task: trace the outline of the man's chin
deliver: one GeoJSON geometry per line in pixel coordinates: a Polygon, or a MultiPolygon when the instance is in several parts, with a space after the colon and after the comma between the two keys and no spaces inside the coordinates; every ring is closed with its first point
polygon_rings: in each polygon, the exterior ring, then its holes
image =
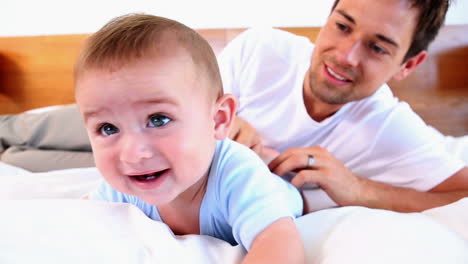
{"type": "Polygon", "coordinates": [[[326,104],[337,106],[335,105],[342,105],[349,102],[350,101],[348,96],[345,96],[341,94],[335,93],[330,93],[331,88],[326,88],[328,89],[324,92],[316,91],[312,91],[315,96],[316,97],[322,102],[326,104]]]}

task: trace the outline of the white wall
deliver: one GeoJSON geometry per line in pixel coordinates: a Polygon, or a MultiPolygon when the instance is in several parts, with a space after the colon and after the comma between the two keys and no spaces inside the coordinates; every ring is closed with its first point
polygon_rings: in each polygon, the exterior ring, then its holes
{"type": "MultiPolygon", "coordinates": [[[[323,24],[329,12],[333,0],[179,0],[74,0],[1,0],[0,15],[0,36],[40,35],[86,33],[94,32],[115,16],[133,12],[143,12],[163,16],[177,20],[193,28],[224,28],[247,27],[259,25],[280,26],[319,26],[323,24]]],[[[447,18],[447,24],[468,24],[468,0],[456,0],[449,12],[447,18]]]]}

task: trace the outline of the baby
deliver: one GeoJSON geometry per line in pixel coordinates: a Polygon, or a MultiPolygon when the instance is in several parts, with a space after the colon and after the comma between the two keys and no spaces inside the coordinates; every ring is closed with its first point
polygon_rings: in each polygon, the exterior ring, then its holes
{"type": "Polygon", "coordinates": [[[221,80],[215,55],[208,43],[193,30],[178,22],[151,15],[135,14],[116,18],[90,37],[82,50],[75,67],[75,97],[90,139],[96,165],[105,180],[97,190],[89,194],[90,199],[129,203],[139,207],[149,218],[166,223],[175,234],[201,234],[216,237],[232,244],[241,244],[248,252],[243,263],[304,263],[304,250],[302,240],[293,220],[302,214],[302,200],[300,194],[292,185],[271,174],[267,166],[249,148],[227,139],[236,110],[236,98],[232,95],[223,93],[221,80]]]}

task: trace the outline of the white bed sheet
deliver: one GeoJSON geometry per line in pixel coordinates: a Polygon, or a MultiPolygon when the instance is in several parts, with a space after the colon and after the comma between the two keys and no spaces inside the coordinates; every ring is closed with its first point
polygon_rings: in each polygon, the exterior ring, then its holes
{"type": "MultiPolygon", "coordinates": [[[[227,263],[239,263],[245,252],[240,246],[232,246],[220,240],[201,235],[174,236],[166,225],[149,219],[138,209],[132,205],[73,199],[34,199],[32,200],[1,200],[2,217],[0,223],[0,263],[6,264],[15,263],[85,263],[89,264],[116,263],[227,263]]],[[[298,219],[297,223],[303,237],[309,263],[338,264],[347,263],[372,264],[379,263],[406,264],[423,263],[427,264],[446,263],[456,264],[468,263],[468,248],[466,240],[446,226],[423,214],[401,214],[380,210],[373,210],[360,207],[345,207],[312,213],[298,219]]]]}
{"type": "MultiPolygon", "coordinates": [[[[100,184],[100,176],[96,168],[69,169],[44,173],[32,173],[0,162],[0,207],[1,211],[0,226],[0,263],[152,263],[239,263],[245,253],[242,248],[210,237],[194,235],[184,236],[174,236],[167,226],[149,219],[134,206],[126,204],[113,204],[97,201],[88,201],[78,199],[100,184]]],[[[307,254],[307,263],[333,264],[350,263],[368,264],[383,263],[427,263],[468,263],[468,197],[455,203],[420,213],[405,214],[360,207],[347,207],[324,210],[309,214],[296,220],[302,235],[307,254]]],[[[468,137],[454,139],[448,138],[452,148],[467,161],[468,137]],[[463,142],[464,147],[456,142],[463,142]]]]}

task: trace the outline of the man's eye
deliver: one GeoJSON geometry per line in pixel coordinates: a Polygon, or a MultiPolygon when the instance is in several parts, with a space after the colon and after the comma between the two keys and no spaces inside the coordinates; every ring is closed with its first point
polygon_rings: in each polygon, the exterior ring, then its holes
{"type": "Polygon", "coordinates": [[[347,32],[349,30],[348,26],[347,26],[344,24],[340,23],[336,23],[336,25],[338,29],[339,30],[343,32],[347,32]]]}
{"type": "Polygon", "coordinates": [[[380,54],[385,54],[387,53],[384,49],[379,46],[375,44],[370,44],[370,47],[375,53],[380,54]]]}
{"type": "Polygon", "coordinates": [[[99,131],[103,136],[109,136],[111,135],[119,132],[119,129],[113,125],[107,123],[100,126],[99,131]]]}
{"type": "Polygon", "coordinates": [[[148,126],[151,127],[161,127],[165,125],[171,121],[172,120],[168,117],[160,114],[155,114],[151,116],[150,115],[148,126]]]}

